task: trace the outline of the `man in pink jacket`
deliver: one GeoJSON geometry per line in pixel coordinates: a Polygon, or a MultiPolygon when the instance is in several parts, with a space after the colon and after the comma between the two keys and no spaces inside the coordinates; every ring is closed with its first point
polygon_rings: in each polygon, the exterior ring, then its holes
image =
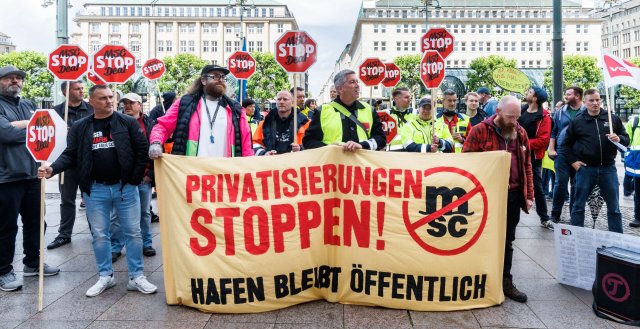
{"type": "Polygon", "coordinates": [[[226,68],[215,65],[207,65],[202,69],[201,74],[194,82],[186,94],[172,105],[164,116],[160,117],[150,134],[150,143],[149,156],[152,160],[162,156],[162,144],[173,134],[174,143],[171,154],[204,157],[236,157],[253,155],[250,128],[246,119],[245,111],[239,103],[225,95],[226,88],[225,77],[230,71],[226,68]]]}

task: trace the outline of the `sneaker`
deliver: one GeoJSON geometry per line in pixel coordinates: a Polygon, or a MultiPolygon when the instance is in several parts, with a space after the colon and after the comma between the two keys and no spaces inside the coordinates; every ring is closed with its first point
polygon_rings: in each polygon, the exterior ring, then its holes
{"type": "Polygon", "coordinates": [[[156,214],[152,212],[151,215],[151,221],[152,223],[159,222],[160,220],[159,216],[156,214]]]}
{"type": "Polygon", "coordinates": [[[635,220],[631,222],[629,224],[630,227],[640,227],[640,220],[635,220]]]}
{"type": "Polygon", "coordinates": [[[112,257],[112,263],[114,263],[121,257],[122,253],[120,252],[113,252],[111,253],[112,257]]]}
{"type": "Polygon", "coordinates": [[[503,281],[503,291],[506,297],[508,297],[513,300],[517,302],[524,303],[527,301],[527,296],[524,292],[519,291],[513,283],[511,278],[504,278],[503,281]]]}
{"type": "Polygon", "coordinates": [[[149,282],[144,275],[142,275],[132,279],[130,279],[127,285],[127,290],[132,291],[138,290],[144,294],[152,294],[156,292],[157,291],[157,287],[149,282]]]}
{"type": "Polygon", "coordinates": [[[55,249],[62,246],[70,243],[72,238],[56,237],[53,242],[50,243],[47,247],[47,249],[55,249]]]}
{"type": "Polygon", "coordinates": [[[143,248],[143,255],[148,257],[155,256],[156,254],[156,250],[152,247],[147,247],[143,248]]]}
{"type": "Polygon", "coordinates": [[[541,223],[541,226],[548,229],[553,231],[554,230],[554,226],[552,220],[546,220],[541,223]]]}
{"type": "Polygon", "coordinates": [[[86,295],[88,297],[94,297],[100,294],[106,290],[115,286],[116,282],[113,276],[100,276],[98,282],[92,286],[92,287],[87,290],[86,295]]]}
{"type": "MultiPolygon", "coordinates": [[[[49,265],[45,263],[44,264],[43,276],[50,276],[57,275],[60,271],[60,269],[49,265]]],[[[39,274],[39,268],[35,267],[30,267],[26,265],[24,267],[24,272],[23,276],[25,277],[29,277],[38,276],[39,274]]]]}
{"type": "Polygon", "coordinates": [[[14,291],[19,290],[21,289],[23,284],[22,279],[18,278],[13,270],[10,271],[12,272],[9,272],[3,275],[0,275],[0,290],[9,292],[10,291],[14,291]]]}

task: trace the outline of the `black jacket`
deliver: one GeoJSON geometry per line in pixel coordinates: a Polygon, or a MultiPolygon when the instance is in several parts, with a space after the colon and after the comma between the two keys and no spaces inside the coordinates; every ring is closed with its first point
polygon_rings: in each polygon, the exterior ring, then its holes
{"type": "MultiPolygon", "coordinates": [[[[144,132],[148,142],[149,138],[149,137],[153,127],[156,123],[155,120],[154,120],[147,115],[142,113],[142,117],[145,128],[144,132]]],[[[154,178],[155,180],[154,173],[154,161],[150,159],[148,159],[149,165],[149,171],[147,171],[145,176],[150,178],[152,182],[152,185],[156,186],[155,185],[154,178]]]]}
{"type": "Polygon", "coordinates": [[[36,109],[34,104],[27,100],[5,96],[0,96],[0,184],[27,179],[35,179],[38,166],[26,148],[26,130],[13,127],[10,123],[16,121],[29,120],[36,109]]]}
{"type": "MultiPolygon", "coordinates": [[[[116,147],[117,156],[121,169],[121,175],[122,187],[126,184],[139,185],[142,181],[145,169],[149,159],[147,155],[149,144],[138,123],[134,118],[114,111],[109,123],[111,128],[111,134],[116,147]]],[[[77,167],[79,175],[79,186],[81,191],[90,194],[92,179],[91,174],[93,163],[92,148],[93,124],[94,114],[75,122],[70,131],[67,138],[67,147],[61,156],[51,166],[55,175],[67,169],[77,167]]]]}
{"type": "MultiPolygon", "coordinates": [[[[267,152],[276,149],[276,139],[277,121],[280,120],[277,110],[275,111],[270,111],[265,118],[262,126],[262,130],[264,147],[259,146],[253,149],[256,155],[263,155],[267,152]]],[[[308,122],[309,120],[306,115],[298,111],[297,116],[297,128],[298,130],[308,122]]],[[[297,141],[297,136],[293,136],[293,113],[291,113],[287,119],[290,129],[290,141],[297,141]]]]}
{"type": "MultiPolygon", "coordinates": [[[[68,127],[72,126],[74,122],[80,119],[93,114],[93,109],[88,102],[82,101],[80,105],[77,110],[70,107],[68,110],[68,119],[67,123],[68,127]]],[[[64,121],[65,115],[65,102],[57,105],[53,108],[60,116],[64,121]]]]}
{"type": "MultiPolygon", "coordinates": [[[[614,165],[617,154],[617,148],[606,136],[610,131],[607,111],[601,109],[597,118],[592,117],[586,110],[579,113],[576,116],[569,124],[566,131],[566,135],[562,145],[567,149],[572,151],[568,155],[569,163],[573,163],[580,160],[590,166],[607,166],[614,165]]],[[[629,146],[629,138],[620,119],[612,113],[613,130],[620,138],[620,145],[629,146]]]]}

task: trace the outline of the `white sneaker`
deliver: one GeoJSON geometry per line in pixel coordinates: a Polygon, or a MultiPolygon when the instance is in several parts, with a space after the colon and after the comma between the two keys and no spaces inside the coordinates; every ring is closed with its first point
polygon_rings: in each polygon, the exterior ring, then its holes
{"type": "Polygon", "coordinates": [[[132,291],[138,290],[144,294],[152,294],[156,292],[157,291],[157,287],[149,282],[144,275],[142,275],[132,279],[130,279],[127,285],[127,290],[132,291]]]}
{"type": "Polygon", "coordinates": [[[92,286],[92,287],[87,290],[86,295],[88,297],[94,297],[100,294],[106,290],[113,287],[117,284],[116,283],[115,279],[111,276],[100,276],[98,282],[92,286]]]}

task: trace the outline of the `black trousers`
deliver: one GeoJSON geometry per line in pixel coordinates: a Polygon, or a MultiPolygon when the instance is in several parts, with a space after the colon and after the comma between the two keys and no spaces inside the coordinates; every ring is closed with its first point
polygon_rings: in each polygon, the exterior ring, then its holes
{"type": "Polygon", "coordinates": [[[36,179],[27,179],[18,181],[0,184],[0,275],[6,274],[13,269],[12,265],[15,252],[16,237],[18,229],[18,215],[21,216],[23,227],[23,246],[25,257],[22,264],[37,268],[39,265],[39,245],[40,201],[40,180],[36,179]]]}
{"type": "Polygon", "coordinates": [[[78,174],[76,169],[71,169],[64,172],[64,184],[59,184],[59,188],[61,196],[60,213],[61,217],[59,231],[59,237],[67,238],[71,237],[76,216],[76,201],[78,185],[79,183],[77,178],[78,174]]]}
{"type": "Polygon", "coordinates": [[[522,192],[518,190],[514,191],[509,191],[507,203],[507,216],[506,220],[507,228],[506,232],[505,249],[504,261],[503,278],[511,278],[511,271],[513,256],[513,249],[512,244],[515,239],[516,229],[520,219],[520,215],[521,207],[524,202],[522,192]]]}
{"type": "Polygon", "coordinates": [[[532,156],[531,161],[533,174],[534,196],[536,207],[536,211],[540,219],[541,223],[545,221],[549,220],[547,205],[542,182],[542,160],[534,160],[532,156]]]}

